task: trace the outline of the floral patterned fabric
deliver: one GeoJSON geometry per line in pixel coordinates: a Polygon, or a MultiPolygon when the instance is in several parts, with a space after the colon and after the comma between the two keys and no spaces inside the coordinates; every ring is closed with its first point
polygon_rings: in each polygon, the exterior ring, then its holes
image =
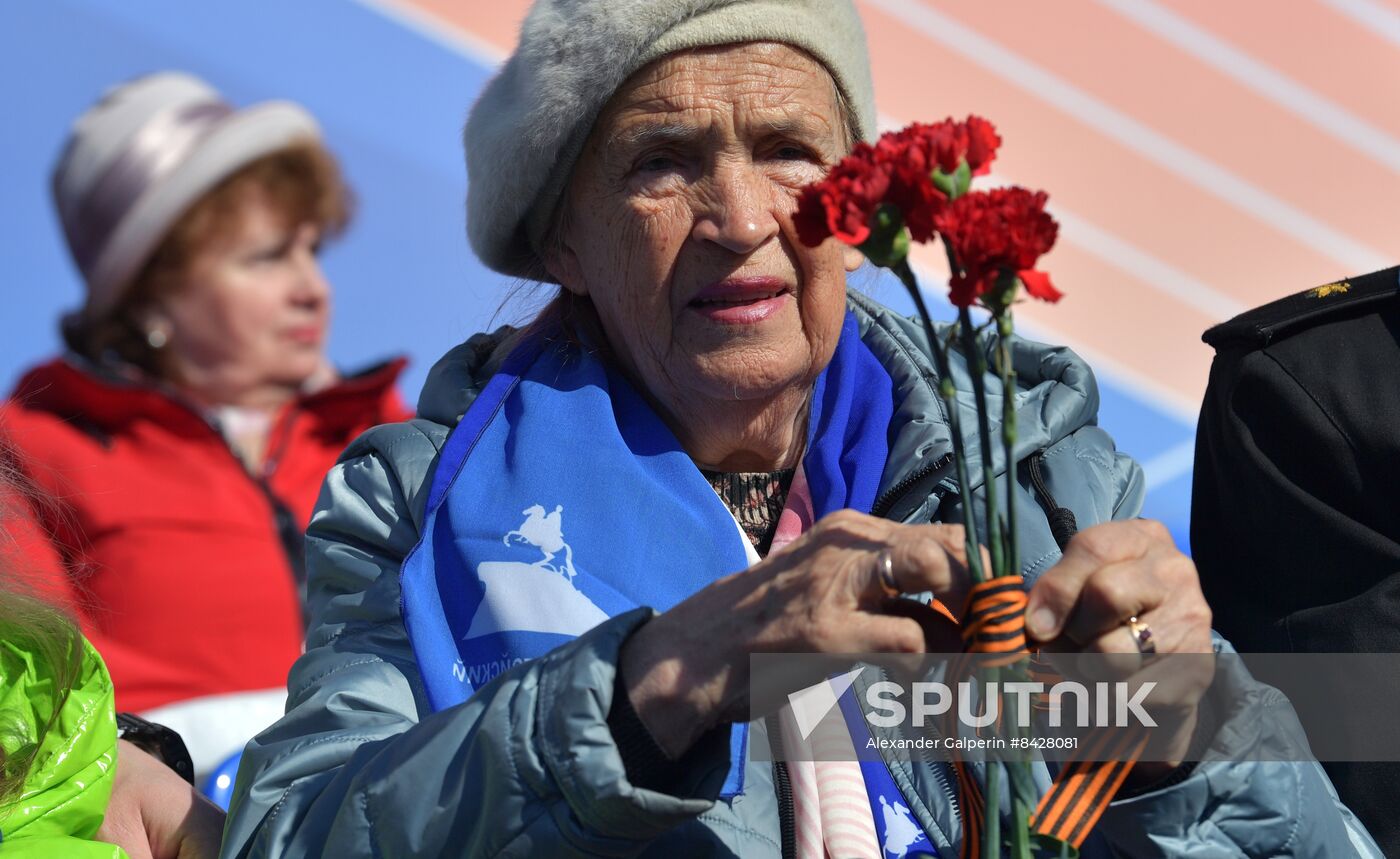
{"type": "Polygon", "coordinates": [[[701,471],[738,522],[760,556],[766,555],[769,550],[795,474],[795,468],[771,472],[729,472],[701,471]]]}

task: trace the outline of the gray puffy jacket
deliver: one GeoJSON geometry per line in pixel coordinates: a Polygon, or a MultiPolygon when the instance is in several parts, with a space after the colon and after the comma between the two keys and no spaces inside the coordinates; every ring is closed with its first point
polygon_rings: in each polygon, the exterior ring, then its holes
{"type": "MultiPolygon", "coordinates": [[[[710,743],[688,776],[663,793],[631,786],[607,725],[619,647],[648,614],[644,609],[618,616],[544,657],[509,670],[461,705],[431,714],[399,611],[400,562],[415,544],[437,451],[490,374],[500,338],[480,335],[453,350],[434,368],[420,400],[420,419],[373,429],[354,443],[330,473],[308,532],[310,623],[306,652],[290,671],[287,715],[247,746],[226,831],[223,856],[410,857],[721,856],[780,857],[779,816],[770,763],[749,763],[745,794],[727,803],[713,798],[728,762],[728,743],[710,743]]],[[[1086,855],[1231,857],[1380,855],[1316,764],[1221,764],[1201,765],[1183,782],[1112,804],[1086,848],[1086,855]]],[[[1043,487],[1083,525],[1137,516],[1144,491],[1141,472],[1095,424],[1097,390],[1089,368],[1069,350],[1017,342],[1019,459],[1039,453],[1043,487]]],[[[946,464],[951,440],[920,327],[856,294],[850,295],[864,338],[897,383],[896,433],[882,486],[881,512],[904,522],[959,518],[946,464]]],[[[891,770],[921,824],[943,856],[955,856],[961,828],[946,764],[891,761],[891,770]]],[[[1270,741],[1258,727],[1268,720],[1299,732],[1287,701],[1272,688],[1234,677],[1245,704],[1227,714],[1220,732],[1237,751],[1270,741]]],[[[1033,578],[1057,560],[1060,553],[1035,494],[1028,485],[1019,495],[1026,577],[1033,578]]]]}

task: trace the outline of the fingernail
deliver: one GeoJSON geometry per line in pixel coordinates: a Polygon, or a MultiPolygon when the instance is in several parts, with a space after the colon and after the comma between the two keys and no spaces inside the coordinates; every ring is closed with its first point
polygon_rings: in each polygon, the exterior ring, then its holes
{"type": "Polygon", "coordinates": [[[1056,624],[1056,616],[1050,608],[1042,606],[1034,610],[1028,619],[1028,629],[1034,636],[1041,637],[1048,635],[1054,628],[1056,624]]]}

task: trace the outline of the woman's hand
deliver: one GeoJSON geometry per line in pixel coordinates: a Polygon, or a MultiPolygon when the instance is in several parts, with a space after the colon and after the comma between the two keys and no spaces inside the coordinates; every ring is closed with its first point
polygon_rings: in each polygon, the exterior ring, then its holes
{"type": "MultiPolygon", "coordinates": [[[[969,583],[965,562],[963,528],[955,525],[904,525],[846,510],[827,515],[800,538],[749,569],[716,582],[642,626],[621,650],[620,669],[633,708],[658,744],[672,759],[680,756],[704,733],[721,722],[751,719],[748,694],[749,654],[761,652],[796,653],[923,653],[926,647],[925,629],[917,620],[880,611],[891,599],[880,580],[881,551],[889,550],[894,578],[903,593],[932,592],[951,605],[961,605],[969,583]]],[[[950,636],[947,647],[958,649],[956,636],[950,636]]]]}
{"type": "MultiPolygon", "coordinates": [[[[1061,561],[1039,578],[1030,592],[1026,624],[1030,638],[1048,651],[1137,654],[1140,647],[1126,624],[1132,616],[1149,626],[1157,654],[1212,654],[1211,612],[1203,596],[1194,562],[1176,549],[1168,530],[1155,520],[1109,522],[1086,529],[1071,540],[1061,561]]],[[[1134,769],[1133,782],[1147,784],[1173,770],[1186,755],[1197,720],[1198,705],[1213,677],[1213,659],[1192,659],[1147,665],[1132,676],[1135,681],[1153,679],[1152,710],[1167,717],[1158,722],[1176,727],[1167,744],[1153,747],[1168,750],[1167,762],[1142,762],[1134,769]]]]}
{"type": "Polygon", "coordinates": [[[131,743],[119,739],[114,788],[104,820],[95,837],[123,848],[132,859],[214,859],[218,856],[225,815],[166,765],[131,743]]]}

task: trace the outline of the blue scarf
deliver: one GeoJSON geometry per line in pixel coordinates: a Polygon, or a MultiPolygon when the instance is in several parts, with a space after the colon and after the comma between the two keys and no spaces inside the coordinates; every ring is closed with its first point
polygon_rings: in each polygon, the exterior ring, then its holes
{"type": "MultiPolygon", "coordinates": [[[[403,562],[401,583],[404,620],[434,712],[460,703],[501,672],[551,651],[611,617],[643,605],[663,612],[717,579],[748,567],[748,553],[735,520],[668,428],[623,376],[588,352],[537,336],[518,344],[448,437],[434,473],[420,542],[403,562]]],[[[815,382],[804,467],[817,517],[841,509],[871,510],[888,455],[894,391],[890,376],[860,338],[856,319],[848,312],[833,359],[815,382]]],[[[736,725],[731,734],[732,767],[721,796],[742,794],[748,726],[736,725]]]]}

